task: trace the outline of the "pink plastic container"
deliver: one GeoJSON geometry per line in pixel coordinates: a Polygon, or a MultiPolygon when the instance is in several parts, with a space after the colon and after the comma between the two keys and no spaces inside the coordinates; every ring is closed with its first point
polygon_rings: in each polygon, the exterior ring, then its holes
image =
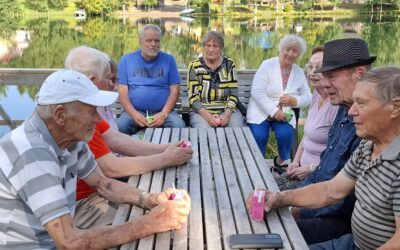
{"type": "Polygon", "coordinates": [[[262,221],[264,219],[264,215],[265,195],[265,191],[257,190],[253,193],[253,195],[251,199],[251,218],[254,220],[262,221]]]}

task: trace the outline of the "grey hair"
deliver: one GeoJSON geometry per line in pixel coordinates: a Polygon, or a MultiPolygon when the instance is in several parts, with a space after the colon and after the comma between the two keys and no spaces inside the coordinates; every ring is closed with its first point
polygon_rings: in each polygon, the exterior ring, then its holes
{"type": "Polygon", "coordinates": [[[80,46],[70,50],[65,60],[64,65],[65,69],[73,70],[81,73],[89,77],[93,75],[102,80],[103,80],[106,70],[110,68],[110,57],[106,54],[96,49],[86,46],[80,46]]]}
{"type": "Polygon", "coordinates": [[[374,95],[383,103],[389,103],[395,98],[400,96],[400,68],[392,66],[384,66],[386,67],[375,68],[365,73],[358,83],[367,82],[371,83],[375,85],[374,91],[374,95]]]}
{"type": "Polygon", "coordinates": [[[162,36],[162,32],[159,26],[152,24],[145,24],[147,25],[143,26],[139,33],[139,35],[140,41],[144,36],[144,34],[146,30],[150,29],[155,31],[159,33],[160,37],[162,36]]]}
{"type": "Polygon", "coordinates": [[[205,36],[202,41],[202,46],[204,47],[206,43],[212,40],[215,40],[221,49],[225,48],[224,47],[224,40],[223,36],[220,32],[214,31],[209,31],[205,36]]]}
{"type": "Polygon", "coordinates": [[[69,114],[75,114],[79,112],[79,107],[78,105],[79,101],[75,101],[73,102],[56,104],[44,105],[37,105],[37,107],[35,109],[36,113],[44,120],[48,120],[49,119],[53,116],[53,112],[55,108],[59,105],[63,105],[69,114]]]}
{"type": "Polygon", "coordinates": [[[279,43],[279,51],[280,51],[286,46],[290,43],[295,43],[299,45],[300,51],[300,57],[302,57],[306,51],[307,49],[307,45],[305,40],[301,37],[295,34],[290,34],[286,35],[282,38],[281,39],[279,43]]]}

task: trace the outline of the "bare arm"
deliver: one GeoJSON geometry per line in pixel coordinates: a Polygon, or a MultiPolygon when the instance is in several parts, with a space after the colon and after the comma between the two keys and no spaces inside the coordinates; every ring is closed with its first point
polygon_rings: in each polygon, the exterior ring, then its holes
{"type": "Polygon", "coordinates": [[[131,118],[135,120],[135,123],[139,125],[141,127],[146,127],[147,123],[145,117],[136,110],[133,106],[129,99],[128,94],[128,86],[124,85],[118,85],[119,99],[125,111],[129,114],[131,118]]]}
{"type": "Polygon", "coordinates": [[[112,151],[128,156],[145,156],[150,155],[159,154],[165,151],[169,144],[159,144],[151,143],[144,141],[140,140],[136,140],[129,136],[125,134],[119,132],[111,128],[101,135],[105,141],[107,145],[112,151]]]}
{"type": "Polygon", "coordinates": [[[350,179],[341,172],[339,172],[334,178],[328,181],[322,182],[297,189],[282,192],[272,193],[268,192],[267,196],[267,200],[265,206],[265,210],[268,211],[272,208],[278,208],[284,206],[290,206],[310,208],[318,208],[336,203],[345,197],[353,191],[355,186],[355,181],[350,179]]]}
{"type": "MultiPolygon", "coordinates": [[[[157,194],[147,194],[144,197],[144,204],[147,207],[153,207],[151,211],[145,215],[123,224],[115,226],[107,226],[99,227],[87,230],[81,230],[75,227],[72,219],[69,214],[56,218],[45,225],[46,229],[59,249],[105,249],[144,237],[153,233],[162,232],[174,229],[178,229],[187,221],[187,217],[190,210],[190,199],[186,192],[182,190],[178,190],[184,193],[184,199],[179,201],[171,201],[167,200],[172,191],[167,189],[165,192],[157,194]]],[[[124,201],[131,202],[138,205],[139,199],[139,193],[137,189],[127,184],[123,183],[104,177],[98,168],[89,177],[85,178],[86,182],[97,189],[100,194],[111,200],[119,202],[124,201]]]]}
{"type": "Polygon", "coordinates": [[[177,143],[169,144],[167,148],[164,152],[152,155],[146,156],[138,156],[134,157],[126,156],[118,157],[111,153],[102,156],[96,159],[100,168],[107,177],[114,178],[122,177],[126,176],[137,175],[145,173],[168,167],[181,165],[185,163],[191,159],[193,152],[191,148],[183,148],[179,146],[180,142],[175,142],[177,143]]]}
{"type": "Polygon", "coordinates": [[[396,230],[394,234],[390,239],[390,240],[385,243],[385,244],[378,248],[380,250],[387,250],[396,249],[400,249],[400,217],[397,217],[396,215],[395,220],[396,226],[396,230]]]}

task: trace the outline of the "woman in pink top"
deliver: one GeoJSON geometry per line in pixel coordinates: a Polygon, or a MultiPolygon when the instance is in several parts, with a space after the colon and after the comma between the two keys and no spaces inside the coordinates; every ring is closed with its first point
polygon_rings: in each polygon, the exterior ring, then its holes
{"type": "Polygon", "coordinates": [[[310,174],[320,162],[320,155],[326,147],[328,136],[328,132],[334,120],[339,106],[334,106],[330,104],[329,97],[322,85],[323,81],[325,80],[321,73],[315,73],[315,70],[319,69],[322,64],[323,52],[323,47],[317,47],[312,51],[312,55],[307,66],[306,72],[309,83],[314,89],[313,95],[306,122],[304,128],[304,135],[293,160],[287,169],[287,174],[290,179],[302,180],[310,174]]]}

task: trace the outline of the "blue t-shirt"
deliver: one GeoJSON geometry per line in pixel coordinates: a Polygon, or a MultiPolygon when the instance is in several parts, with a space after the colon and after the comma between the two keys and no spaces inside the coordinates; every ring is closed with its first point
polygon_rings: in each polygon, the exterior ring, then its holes
{"type": "Polygon", "coordinates": [[[180,82],[179,74],[175,60],[171,55],[160,51],[156,59],[148,62],[141,54],[141,50],[138,50],[132,53],[124,55],[119,62],[118,70],[119,84],[128,86],[128,95],[131,102],[135,109],[144,112],[148,111],[154,113],[161,111],[165,104],[170,94],[170,85],[179,84],[180,82]]]}

